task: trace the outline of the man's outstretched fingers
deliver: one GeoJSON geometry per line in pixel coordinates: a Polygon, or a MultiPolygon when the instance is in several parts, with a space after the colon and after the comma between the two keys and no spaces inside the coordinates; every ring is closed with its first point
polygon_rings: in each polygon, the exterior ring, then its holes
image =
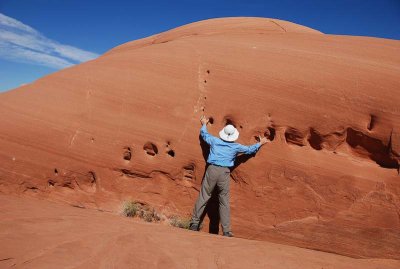
{"type": "Polygon", "coordinates": [[[268,140],[266,137],[262,137],[260,134],[258,137],[259,139],[259,143],[260,141],[261,145],[265,144],[269,141],[268,140]]]}
{"type": "Polygon", "coordinates": [[[205,115],[202,115],[200,119],[201,123],[203,124],[207,124],[209,122],[209,118],[208,120],[205,115]]]}

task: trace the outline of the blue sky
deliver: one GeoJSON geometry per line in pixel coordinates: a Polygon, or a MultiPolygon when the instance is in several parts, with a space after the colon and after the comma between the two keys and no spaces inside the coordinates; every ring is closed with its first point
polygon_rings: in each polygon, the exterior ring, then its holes
{"type": "Polygon", "coordinates": [[[154,34],[192,22],[211,18],[222,17],[243,16],[276,18],[286,20],[307,26],[329,34],[337,34],[380,37],[400,40],[400,0],[284,0],[208,1],[129,1],[115,0],[111,1],[95,0],[0,0],[0,92],[17,87],[60,69],[95,57],[120,44],[154,34]]]}

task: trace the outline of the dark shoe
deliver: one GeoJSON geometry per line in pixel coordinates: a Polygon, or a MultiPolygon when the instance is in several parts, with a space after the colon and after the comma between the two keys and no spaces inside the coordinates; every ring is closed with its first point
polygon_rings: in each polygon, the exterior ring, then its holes
{"type": "Polygon", "coordinates": [[[223,236],[230,237],[234,237],[233,233],[230,231],[228,232],[223,232],[223,236]]]}
{"type": "Polygon", "coordinates": [[[189,228],[189,230],[194,231],[199,231],[199,224],[194,223],[190,223],[189,228]]]}

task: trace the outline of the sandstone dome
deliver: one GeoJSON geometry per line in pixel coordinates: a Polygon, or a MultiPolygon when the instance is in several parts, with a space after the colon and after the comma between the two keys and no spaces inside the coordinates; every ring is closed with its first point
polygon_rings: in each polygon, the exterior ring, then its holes
{"type": "Polygon", "coordinates": [[[256,143],[255,136],[265,134],[273,141],[261,149],[254,158],[240,158],[232,173],[231,198],[233,231],[240,237],[276,242],[343,254],[355,257],[400,258],[398,248],[400,241],[400,187],[399,174],[400,138],[400,41],[366,37],[330,35],[296,24],[275,19],[257,18],[221,18],[194,23],[143,39],[126,43],[111,50],[97,59],[60,71],[0,95],[0,192],[20,194],[67,202],[76,206],[116,211],[125,199],[138,199],[169,213],[189,214],[196,199],[204,170],[207,148],[199,138],[199,118],[203,114],[213,118],[209,131],[215,135],[227,122],[235,125],[240,131],[239,143],[245,144],[256,143]]]}

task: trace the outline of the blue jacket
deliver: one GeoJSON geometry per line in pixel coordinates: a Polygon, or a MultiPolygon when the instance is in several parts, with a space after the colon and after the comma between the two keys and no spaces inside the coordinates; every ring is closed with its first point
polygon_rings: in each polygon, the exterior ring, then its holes
{"type": "Polygon", "coordinates": [[[200,134],[203,139],[210,147],[210,151],[207,162],[214,165],[226,167],[230,167],[234,166],[234,162],[235,158],[239,153],[250,154],[257,152],[261,145],[257,143],[250,146],[245,146],[238,143],[231,142],[227,142],[219,138],[213,136],[208,133],[207,128],[205,123],[201,128],[200,134]]]}

